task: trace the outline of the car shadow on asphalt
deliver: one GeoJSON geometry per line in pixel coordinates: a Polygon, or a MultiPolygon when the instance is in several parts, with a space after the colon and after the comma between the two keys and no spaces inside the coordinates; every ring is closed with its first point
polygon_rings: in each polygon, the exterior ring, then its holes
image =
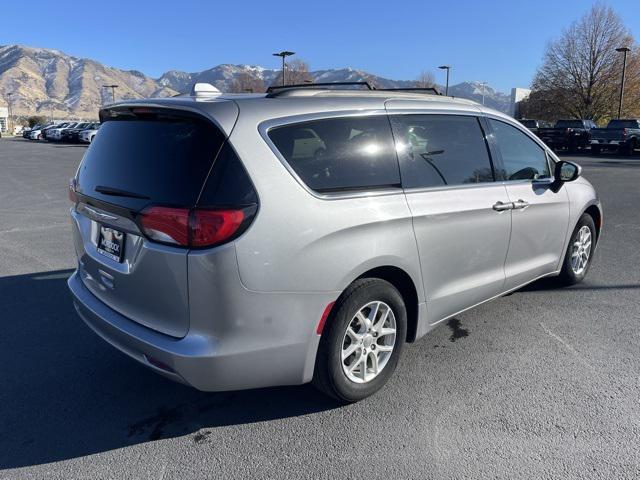
{"type": "Polygon", "coordinates": [[[92,332],[76,315],[66,283],[70,269],[0,278],[0,308],[3,333],[0,340],[0,470],[42,464],[75,458],[159,439],[188,435],[195,444],[204,441],[212,428],[251,423],[310,414],[339,407],[309,386],[274,388],[240,392],[206,393],[164,379],[108,345],[92,332]]]}
{"type": "Polygon", "coordinates": [[[588,280],[572,286],[564,286],[558,283],[558,278],[550,277],[538,280],[519,289],[517,292],[526,292],[547,291],[551,290],[556,291],[561,290],[561,291],[602,290],[629,290],[640,289],[640,284],[622,284],[602,285],[589,283],[588,280]]]}

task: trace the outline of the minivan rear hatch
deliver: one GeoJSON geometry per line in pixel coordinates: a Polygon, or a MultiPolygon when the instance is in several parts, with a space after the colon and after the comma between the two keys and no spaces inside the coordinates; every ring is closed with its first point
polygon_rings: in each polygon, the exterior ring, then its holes
{"type": "Polygon", "coordinates": [[[80,277],[93,294],[115,311],[136,322],[160,332],[176,337],[184,337],[189,330],[189,312],[187,262],[188,249],[148,240],[141,231],[140,216],[145,209],[157,206],[172,208],[191,208],[195,206],[216,158],[226,139],[225,133],[209,119],[182,110],[129,106],[101,111],[102,126],[84,157],[72,182],[70,194],[77,203],[73,210],[75,247],[79,260],[80,277]]]}

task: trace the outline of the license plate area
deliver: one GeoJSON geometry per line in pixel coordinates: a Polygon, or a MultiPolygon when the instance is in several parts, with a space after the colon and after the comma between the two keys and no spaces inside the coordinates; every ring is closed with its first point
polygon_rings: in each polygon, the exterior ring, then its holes
{"type": "Polygon", "coordinates": [[[125,233],[110,227],[99,225],[99,230],[97,246],[97,252],[121,264],[124,255],[125,233]]]}

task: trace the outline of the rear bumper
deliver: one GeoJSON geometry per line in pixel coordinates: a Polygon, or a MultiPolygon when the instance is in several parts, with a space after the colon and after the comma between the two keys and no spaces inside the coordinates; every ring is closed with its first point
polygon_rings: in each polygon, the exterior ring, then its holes
{"type": "MultiPolygon", "coordinates": [[[[222,340],[213,335],[191,330],[184,338],[176,338],[157,332],[132,321],[110,308],[91,293],[83,283],[78,273],[74,272],[68,281],[75,308],[82,320],[103,339],[127,355],[162,375],[175,381],[183,383],[204,391],[237,390],[272,386],[301,384],[311,381],[319,337],[311,332],[305,340],[285,344],[274,341],[269,344],[261,344],[254,338],[246,338],[247,348],[231,348],[222,340]]],[[[227,342],[238,346],[238,336],[237,331],[233,342],[227,342]]]]}

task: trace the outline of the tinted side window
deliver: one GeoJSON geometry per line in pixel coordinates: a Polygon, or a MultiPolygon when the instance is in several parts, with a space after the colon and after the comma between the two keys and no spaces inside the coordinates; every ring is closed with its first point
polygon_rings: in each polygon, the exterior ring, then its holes
{"type": "Polygon", "coordinates": [[[198,203],[200,207],[253,205],[258,203],[258,198],[251,181],[245,169],[237,155],[229,143],[227,142],[223,147],[215,162],[211,172],[209,175],[198,203]]]}
{"type": "Polygon", "coordinates": [[[546,154],[540,146],[518,129],[510,125],[500,121],[489,119],[491,125],[501,154],[504,170],[504,178],[507,180],[515,180],[549,178],[550,174],[546,154]]]}
{"type": "Polygon", "coordinates": [[[386,116],[370,116],[366,117],[344,117],[305,122],[273,128],[267,133],[275,146],[299,177],[312,189],[319,192],[325,192],[395,186],[400,186],[399,169],[394,149],[390,126],[386,116]]]}
{"type": "Polygon", "coordinates": [[[470,116],[444,115],[421,115],[395,115],[391,117],[399,155],[404,188],[467,184],[471,183],[490,182],[494,180],[488,149],[483,132],[477,118],[470,116]]]}

